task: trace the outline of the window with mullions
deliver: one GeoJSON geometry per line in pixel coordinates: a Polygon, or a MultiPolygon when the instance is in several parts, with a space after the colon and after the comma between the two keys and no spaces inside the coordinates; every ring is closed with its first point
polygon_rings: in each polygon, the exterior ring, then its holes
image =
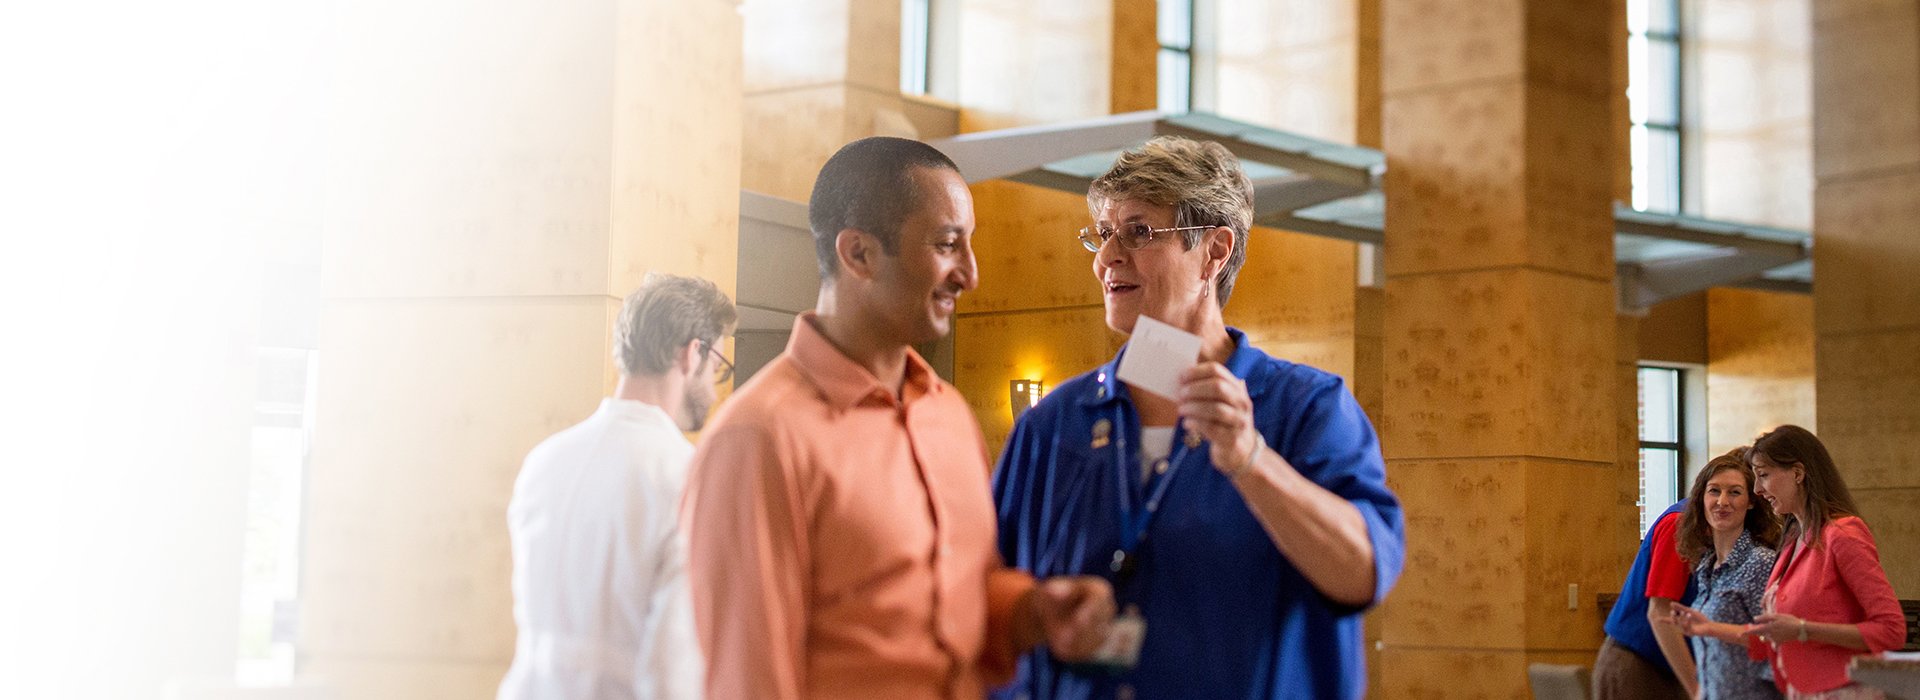
{"type": "Polygon", "coordinates": [[[258,377],[252,427],[244,546],[245,551],[240,590],[240,624],[236,681],[244,685],[273,685],[290,683],[294,677],[296,624],[298,618],[303,498],[314,421],[312,397],[315,381],[317,352],[311,349],[257,346],[258,377]]]}
{"type": "Polygon", "coordinates": [[[901,91],[907,94],[924,95],[929,93],[929,58],[931,27],[931,0],[903,0],[901,22],[901,91]]]}
{"type": "Polygon", "coordinates": [[[1629,95],[1631,127],[1632,206],[1637,210],[1679,214],[1683,205],[1682,61],[1679,0],[1628,0],[1629,95]]]}
{"type": "Polygon", "coordinates": [[[1644,534],[1660,514],[1684,495],[1681,487],[1684,459],[1683,370],[1664,367],[1641,366],[1638,371],[1638,391],[1640,532],[1644,534]]]}
{"type": "Polygon", "coordinates": [[[1158,96],[1157,107],[1161,112],[1182,113],[1192,110],[1194,15],[1193,0],[1160,0],[1157,4],[1157,28],[1159,44],[1157,71],[1158,96]]]}
{"type": "Polygon", "coordinates": [[[247,484],[243,563],[239,584],[239,623],[235,681],[243,686],[284,685],[295,679],[297,624],[300,618],[302,551],[305,500],[315,416],[321,298],[320,243],[315,229],[303,237],[275,243],[274,259],[262,269],[260,295],[262,306],[254,350],[256,366],[247,484]]]}

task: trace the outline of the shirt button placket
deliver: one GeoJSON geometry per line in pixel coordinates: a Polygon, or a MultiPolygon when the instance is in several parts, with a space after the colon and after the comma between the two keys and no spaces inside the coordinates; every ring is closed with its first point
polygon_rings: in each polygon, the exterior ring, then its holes
{"type": "Polygon", "coordinates": [[[931,594],[932,626],[937,645],[948,655],[949,667],[946,681],[950,694],[959,692],[961,675],[964,671],[966,661],[951,644],[958,637],[944,608],[947,583],[945,573],[950,565],[951,549],[944,531],[945,517],[936,493],[938,488],[918,423],[920,417],[908,403],[898,407],[898,415],[907,435],[909,454],[920,477],[934,537],[934,544],[930,564],[933,581],[931,594]]]}

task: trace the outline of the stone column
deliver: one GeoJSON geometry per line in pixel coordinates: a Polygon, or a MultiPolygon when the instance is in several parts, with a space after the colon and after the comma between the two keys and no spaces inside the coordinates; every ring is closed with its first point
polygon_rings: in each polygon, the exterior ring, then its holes
{"type": "Polygon", "coordinates": [[[1157,31],[1156,1],[1152,0],[1112,0],[1112,25],[1109,111],[1114,114],[1158,109],[1157,80],[1159,41],[1157,31]]]}
{"type": "MultiPolygon", "coordinates": [[[[1614,583],[1602,587],[1599,592],[1616,593],[1631,564],[1640,532],[1638,515],[1641,483],[1641,467],[1639,457],[1638,365],[1646,350],[1641,341],[1650,310],[1619,309],[1617,304],[1615,396],[1616,436],[1614,508],[1617,516],[1600,535],[1617,544],[1607,550],[1615,555],[1610,568],[1618,573],[1614,583]]],[[[1612,203],[1632,203],[1631,114],[1627,91],[1631,75],[1629,66],[1627,2],[1609,2],[1607,28],[1609,92],[1606,136],[1612,145],[1610,188],[1612,203]]],[[[1596,613],[1603,619],[1611,610],[1599,608],[1595,600],[1596,613]]]]}
{"type": "Polygon", "coordinates": [[[329,678],[342,698],[491,697],[514,652],[505,508],[521,461],[534,443],[590,414],[613,384],[609,328],[623,297],[648,269],[709,277],[731,294],[735,279],[740,149],[740,18],[732,0],[602,0],[559,4],[513,0],[485,5],[357,2],[341,9],[342,47],[331,83],[333,142],[328,172],[317,419],[308,496],[299,647],[302,673],[329,678]]]}
{"type": "MultiPolygon", "coordinates": [[[[1718,287],[1707,291],[1708,364],[1707,391],[1709,457],[1749,443],[1765,431],[1782,424],[1796,424],[1817,432],[1813,300],[1801,294],[1718,287]]],[[[1704,456],[1688,468],[1704,464],[1704,456]]]]}
{"type": "Polygon", "coordinates": [[[1877,539],[1883,562],[1899,596],[1920,597],[1920,538],[1920,368],[1913,360],[1920,355],[1920,188],[1920,4],[1879,0],[1823,0],[1813,3],[1815,292],[1814,296],[1816,396],[1819,434],[1831,451],[1877,539]]]}
{"type": "Polygon", "coordinates": [[[901,108],[901,3],[897,0],[834,0],[796,3],[784,0],[750,0],[742,6],[745,65],[743,188],[793,201],[806,202],[819,169],[834,152],[850,141],[872,135],[919,136],[901,108]]]}
{"type": "Polygon", "coordinates": [[[1589,663],[1602,637],[1594,593],[1619,585],[1618,552],[1604,543],[1575,543],[1569,533],[1613,533],[1633,515],[1617,503],[1619,395],[1611,217],[1613,141],[1610,131],[1609,5],[1578,0],[1506,0],[1488,3],[1384,0],[1382,42],[1383,142],[1388,156],[1383,440],[1391,480],[1407,506],[1409,542],[1407,571],[1383,617],[1382,696],[1525,696],[1528,662],[1589,663]]]}

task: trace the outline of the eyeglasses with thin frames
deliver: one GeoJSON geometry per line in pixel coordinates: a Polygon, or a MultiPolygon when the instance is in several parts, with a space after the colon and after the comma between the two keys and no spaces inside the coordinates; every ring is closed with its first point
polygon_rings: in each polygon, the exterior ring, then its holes
{"type": "Polygon", "coordinates": [[[703,352],[711,353],[721,364],[721,374],[715,381],[716,384],[725,384],[731,380],[735,372],[735,365],[720,352],[713,341],[702,340],[703,352]]]}
{"type": "Polygon", "coordinates": [[[1152,242],[1160,234],[1216,228],[1212,226],[1198,226],[1154,228],[1140,222],[1129,222],[1121,226],[1119,230],[1094,226],[1086,227],[1079,230],[1078,239],[1088,251],[1098,253],[1103,245],[1109,240],[1117,237],[1121,245],[1128,250],[1139,250],[1152,242]]]}

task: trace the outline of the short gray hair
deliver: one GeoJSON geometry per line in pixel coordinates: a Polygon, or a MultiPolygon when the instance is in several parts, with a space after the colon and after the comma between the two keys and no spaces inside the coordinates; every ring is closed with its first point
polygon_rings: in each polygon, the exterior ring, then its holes
{"type": "Polygon", "coordinates": [[[713,282],[699,278],[651,272],[645,276],[640,287],[626,297],[616,324],[613,351],[620,372],[626,376],[661,375],[672,369],[677,355],[690,341],[699,340],[714,344],[731,332],[737,320],[737,312],[733,304],[713,282]]]}
{"type": "MultiPolygon", "coordinates": [[[[1202,226],[1230,228],[1235,246],[1215,282],[1219,305],[1226,305],[1238,274],[1246,259],[1246,248],[1253,217],[1254,191],[1237,158],[1225,147],[1212,141],[1197,141],[1177,136],[1159,136],[1136,148],[1123,152],[1110,170],[1092,183],[1087,196],[1089,208],[1096,214],[1105,202],[1131,200],[1176,208],[1176,227],[1202,226]]],[[[1191,250],[1205,231],[1181,232],[1185,249],[1191,250]]]]}

